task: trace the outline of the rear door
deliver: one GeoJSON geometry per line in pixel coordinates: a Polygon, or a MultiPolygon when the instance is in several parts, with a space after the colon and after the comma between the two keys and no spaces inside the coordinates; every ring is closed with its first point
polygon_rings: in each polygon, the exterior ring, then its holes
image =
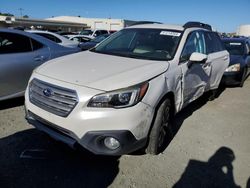
{"type": "Polygon", "coordinates": [[[222,77],[225,70],[228,66],[229,62],[229,54],[224,47],[217,33],[213,32],[205,32],[205,36],[206,40],[208,57],[209,62],[211,62],[211,73],[210,82],[207,88],[206,87],[207,90],[212,89],[216,89],[218,88],[222,77]]]}
{"type": "Polygon", "coordinates": [[[180,65],[181,67],[182,72],[183,92],[183,100],[184,106],[189,103],[201,96],[204,92],[206,87],[209,82],[211,71],[210,60],[208,59],[205,64],[200,63],[202,64],[194,63],[190,68],[188,65],[189,59],[192,53],[195,52],[201,53],[203,54],[207,54],[205,39],[204,31],[200,30],[202,31],[194,31],[190,33],[187,39],[181,54],[179,67],[180,65]]]}
{"type": "Polygon", "coordinates": [[[48,48],[42,44],[26,36],[16,33],[0,32],[0,97],[4,98],[8,96],[17,94],[24,91],[27,85],[30,76],[34,68],[45,62],[50,57],[50,53],[48,48]]]}

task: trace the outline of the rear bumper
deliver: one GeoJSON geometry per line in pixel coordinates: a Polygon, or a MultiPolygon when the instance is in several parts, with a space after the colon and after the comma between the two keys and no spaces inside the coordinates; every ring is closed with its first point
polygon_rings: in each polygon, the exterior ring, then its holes
{"type": "Polygon", "coordinates": [[[95,154],[102,155],[121,155],[130,153],[139,149],[145,146],[147,141],[146,137],[145,139],[137,140],[131,132],[127,130],[121,130],[91,131],[87,132],[82,138],[78,139],[76,135],[72,132],[56,125],[49,122],[43,119],[29,111],[26,110],[26,119],[28,123],[32,125],[38,129],[46,133],[53,138],[66,144],[73,148],[78,144],[91,152],[95,154]],[[120,143],[120,147],[114,150],[107,149],[104,144],[104,137],[113,137],[117,139],[120,143]]]}

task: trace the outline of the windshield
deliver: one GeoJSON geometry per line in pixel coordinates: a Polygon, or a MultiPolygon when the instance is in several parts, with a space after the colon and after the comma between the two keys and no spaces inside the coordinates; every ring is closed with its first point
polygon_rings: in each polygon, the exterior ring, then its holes
{"type": "Polygon", "coordinates": [[[169,60],[173,59],[178,45],[181,37],[181,31],[173,31],[161,29],[124,29],[112,35],[106,40],[101,43],[96,48],[91,51],[94,51],[100,53],[122,56],[141,59],[160,60],[169,60]]]}
{"type": "Polygon", "coordinates": [[[229,53],[231,55],[244,55],[244,44],[241,42],[225,41],[224,40],[224,44],[226,49],[229,53]]]}
{"type": "Polygon", "coordinates": [[[89,30],[84,30],[79,33],[82,35],[92,35],[93,31],[89,30]]]}

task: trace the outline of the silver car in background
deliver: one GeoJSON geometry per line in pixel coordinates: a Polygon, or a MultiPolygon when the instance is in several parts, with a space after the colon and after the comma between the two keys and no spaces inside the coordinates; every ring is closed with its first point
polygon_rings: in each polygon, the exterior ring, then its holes
{"type": "Polygon", "coordinates": [[[51,59],[59,57],[65,55],[73,53],[79,52],[79,48],[70,48],[64,47],[43,37],[22,31],[11,29],[0,29],[0,101],[7,99],[16,97],[23,96],[26,87],[30,76],[34,68],[51,59]]]}
{"type": "Polygon", "coordinates": [[[76,48],[78,48],[79,42],[77,41],[70,40],[67,38],[56,33],[51,32],[47,31],[37,30],[24,30],[27,32],[42,36],[43,37],[44,37],[54,42],[56,42],[56,43],[65,47],[76,48]]]}

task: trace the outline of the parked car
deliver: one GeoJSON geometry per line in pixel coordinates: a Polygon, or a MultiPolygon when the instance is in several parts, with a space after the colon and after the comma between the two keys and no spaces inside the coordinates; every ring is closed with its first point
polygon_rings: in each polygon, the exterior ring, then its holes
{"type": "Polygon", "coordinates": [[[93,38],[83,35],[67,35],[63,36],[70,40],[78,42],[80,44],[86,43],[87,42],[91,40],[93,38]]]}
{"type": "Polygon", "coordinates": [[[26,118],[28,122],[56,139],[66,143],[71,146],[78,144],[96,154],[109,155],[119,155],[131,152],[146,147],[147,153],[156,154],[162,151],[174,115],[205,92],[211,90],[216,90],[219,86],[223,74],[229,63],[229,54],[225,49],[217,33],[211,31],[211,26],[197,22],[189,22],[183,26],[175,25],[153,24],[137,25],[123,29],[112,35],[92,50],[60,58],[45,64],[34,71],[31,77],[25,94],[26,118]]]}
{"type": "Polygon", "coordinates": [[[57,44],[43,37],[22,31],[18,30],[10,29],[0,29],[0,101],[11,98],[22,96],[28,83],[29,78],[34,68],[35,68],[48,60],[61,56],[73,53],[80,51],[72,48],[67,48],[57,44]]]}
{"type": "Polygon", "coordinates": [[[109,30],[109,34],[113,34],[114,33],[118,31],[116,30],[109,30]]]}
{"type": "Polygon", "coordinates": [[[242,87],[244,83],[245,79],[246,79],[250,72],[250,39],[248,38],[243,37],[239,38],[224,38],[222,39],[226,49],[227,49],[230,55],[230,61],[229,66],[225,71],[224,75],[223,76],[223,83],[228,86],[232,86],[237,85],[242,87]]]}
{"type": "Polygon", "coordinates": [[[59,44],[66,47],[74,48],[78,48],[78,45],[79,43],[75,41],[70,40],[65,37],[55,33],[47,31],[37,30],[26,30],[26,32],[27,32],[39,35],[59,44]]]}
{"type": "Polygon", "coordinates": [[[107,30],[96,29],[94,30],[87,29],[83,30],[78,34],[88,36],[92,38],[92,39],[96,37],[104,34],[108,34],[110,32],[107,30]]]}
{"type": "Polygon", "coordinates": [[[80,44],[79,46],[83,52],[84,51],[90,49],[94,47],[105,39],[109,36],[111,35],[109,34],[104,34],[102,35],[101,35],[87,42],[80,44]]]}
{"type": "Polygon", "coordinates": [[[63,36],[68,35],[76,35],[77,33],[78,32],[74,32],[60,31],[56,31],[58,32],[54,32],[56,33],[63,36]]]}

